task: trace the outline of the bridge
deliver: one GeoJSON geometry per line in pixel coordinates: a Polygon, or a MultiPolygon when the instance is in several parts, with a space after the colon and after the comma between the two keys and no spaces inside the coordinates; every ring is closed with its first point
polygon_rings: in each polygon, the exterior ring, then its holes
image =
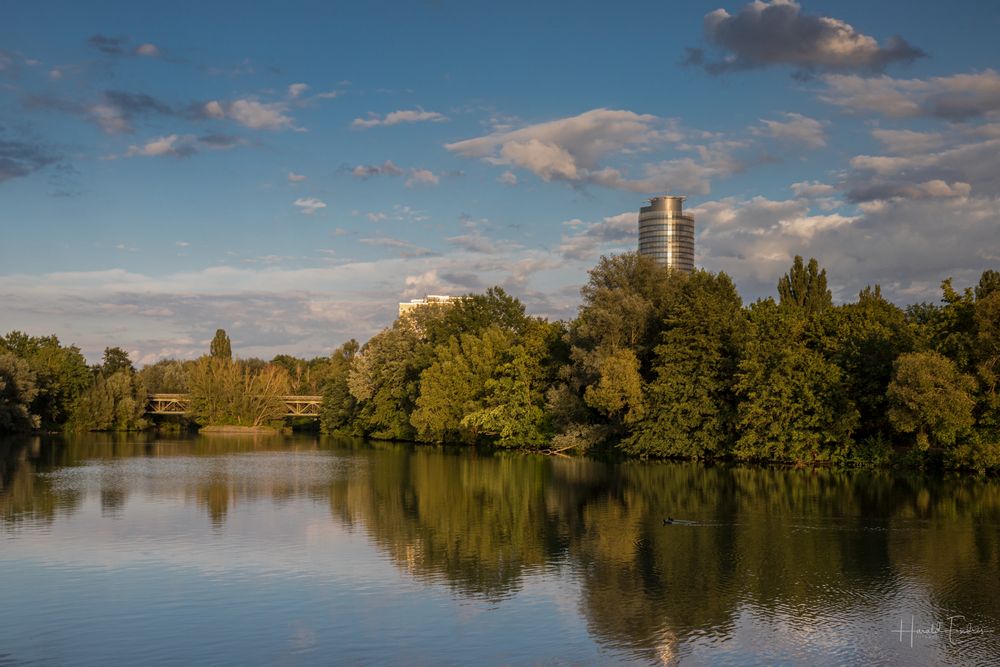
{"type": "MultiPolygon", "coordinates": [[[[150,394],[148,398],[147,413],[155,415],[183,415],[190,412],[190,394],[150,394]]],[[[293,395],[281,397],[286,407],[285,417],[319,417],[322,400],[322,396],[303,396],[293,395]]]]}

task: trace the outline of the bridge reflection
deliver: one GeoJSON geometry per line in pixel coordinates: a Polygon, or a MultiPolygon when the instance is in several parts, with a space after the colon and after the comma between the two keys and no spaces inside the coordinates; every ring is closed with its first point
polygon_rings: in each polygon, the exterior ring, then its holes
{"type": "MultiPolygon", "coordinates": [[[[161,415],[183,415],[190,412],[190,394],[149,394],[146,414],[161,415]]],[[[319,417],[322,400],[322,396],[291,395],[282,397],[286,408],[285,416],[296,417],[319,417]]]]}

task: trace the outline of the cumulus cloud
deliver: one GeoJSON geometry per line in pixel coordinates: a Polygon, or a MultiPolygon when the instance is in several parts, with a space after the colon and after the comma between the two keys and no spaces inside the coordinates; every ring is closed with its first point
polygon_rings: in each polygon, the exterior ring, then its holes
{"type": "Polygon", "coordinates": [[[355,129],[364,129],[381,126],[390,126],[402,123],[427,122],[444,122],[449,119],[441,113],[423,110],[418,108],[413,110],[400,110],[389,113],[383,117],[371,112],[367,118],[357,118],[352,121],[351,127],[355,129]]]}
{"type": "Polygon", "coordinates": [[[941,147],[945,144],[945,136],[940,133],[911,131],[912,130],[896,130],[875,128],[871,133],[874,138],[879,141],[889,153],[906,155],[931,151],[941,147]]]}
{"type": "Polygon", "coordinates": [[[925,183],[921,197],[898,197],[865,203],[850,212],[817,214],[806,199],[772,200],[760,196],[745,201],[733,198],[707,202],[691,209],[696,219],[698,264],[712,270],[724,270],[735,278],[745,297],[773,295],[777,278],[786,271],[795,255],[814,256],[827,268],[836,298],[851,299],[864,285],[880,283],[888,296],[904,304],[921,299],[937,300],[939,281],[952,274],[960,284],[970,284],[1000,256],[1000,236],[996,236],[996,221],[1000,215],[1000,200],[993,197],[962,196],[963,186],[952,183],[925,183]]]}
{"type": "Polygon", "coordinates": [[[289,171],[287,175],[287,180],[294,183],[301,182],[308,180],[306,176],[289,171]]]}
{"type": "Polygon", "coordinates": [[[319,210],[327,207],[327,204],[319,199],[309,197],[311,198],[299,198],[294,201],[293,205],[299,208],[302,214],[307,215],[313,215],[319,210]]]}
{"type": "Polygon", "coordinates": [[[287,106],[282,103],[263,103],[255,100],[239,99],[230,103],[226,115],[243,126],[254,129],[276,130],[294,128],[294,120],[286,114],[287,106]]]}
{"type": "Polygon", "coordinates": [[[516,185],[518,183],[518,179],[516,175],[512,172],[508,170],[504,172],[499,176],[497,177],[497,181],[505,185],[512,186],[516,185]]]}
{"type": "Polygon", "coordinates": [[[790,188],[797,197],[804,198],[830,197],[837,191],[834,186],[816,181],[804,181],[791,184],[790,188]]]}
{"type": "Polygon", "coordinates": [[[859,155],[850,160],[852,170],[847,179],[849,200],[860,202],[896,197],[922,198],[963,196],[963,192],[1000,193],[1000,137],[983,141],[967,141],[953,144],[936,151],[914,151],[904,155],[887,156],[877,155],[859,155]]]}
{"type": "Polygon", "coordinates": [[[713,74],[778,65],[790,65],[801,73],[816,71],[854,71],[877,72],[892,62],[908,63],[927,55],[898,36],[892,36],[881,46],[875,38],[857,31],[853,26],[839,19],[802,13],[800,5],[793,0],[757,0],[746,5],[734,16],[724,9],[717,9],[704,16],[703,27],[705,38],[711,46],[721,52],[720,59],[710,59],[701,48],[688,49],[685,63],[703,68],[713,74]]]}
{"type": "Polygon", "coordinates": [[[287,91],[288,97],[292,99],[296,99],[300,97],[305,91],[309,89],[308,85],[304,83],[294,83],[289,85],[287,91]]]}
{"type": "Polygon", "coordinates": [[[491,164],[523,168],[535,174],[544,181],[556,180],[584,184],[588,183],[637,191],[663,188],[663,174],[678,175],[687,165],[647,166],[644,180],[631,180],[619,170],[604,163],[607,158],[631,152],[644,151],[666,141],[680,141],[681,135],[671,123],[652,115],[643,115],[625,110],[594,109],[580,115],[532,125],[513,130],[496,131],[487,135],[448,144],[445,149],[464,157],[479,159],[491,164]]]}
{"type": "Polygon", "coordinates": [[[957,181],[950,184],[940,179],[936,179],[918,183],[878,182],[870,185],[856,187],[848,192],[848,198],[855,202],[867,202],[901,198],[910,199],[946,198],[967,197],[971,191],[971,187],[968,183],[957,181]]]}
{"type": "Polygon", "coordinates": [[[202,110],[205,117],[215,119],[221,119],[225,117],[225,112],[222,106],[218,101],[213,100],[208,102],[207,102],[202,106],[202,110]]]}
{"type": "Polygon", "coordinates": [[[965,121],[1000,113],[1000,75],[994,70],[988,69],[980,73],[960,74],[925,79],[898,79],[884,75],[872,78],[843,74],[831,74],[823,77],[824,88],[818,94],[822,100],[852,112],[874,112],[893,118],[920,117],[933,117],[953,121],[965,121]]]}
{"type": "Polygon", "coordinates": [[[194,154],[197,150],[192,146],[193,137],[171,134],[171,135],[155,138],[142,145],[131,145],[125,155],[127,157],[134,157],[138,156],[149,157],[165,156],[182,157],[194,154]]]}
{"type": "Polygon", "coordinates": [[[767,136],[782,142],[788,142],[800,144],[808,148],[823,148],[826,144],[826,137],[823,123],[798,113],[787,112],[782,114],[784,121],[761,119],[762,127],[751,128],[751,132],[758,136],[767,136]]]}
{"type": "Polygon", "coordinates": [[[439,183],[439,176],[427,169],[413,169],[405,183],[406,187],[425,186],[433,186],[439,183]]]}
{"type": "Polygon", "coordinates": [[[570,234],[564,234],[561,242],[556,251],[566,259],[584,261],[590,261],[614,249],[633,249],[638,240],[638,213],[633,211],[607,217],[597,223],[587,223],[576,219],[563,223],[574,231],[570,234]]]}

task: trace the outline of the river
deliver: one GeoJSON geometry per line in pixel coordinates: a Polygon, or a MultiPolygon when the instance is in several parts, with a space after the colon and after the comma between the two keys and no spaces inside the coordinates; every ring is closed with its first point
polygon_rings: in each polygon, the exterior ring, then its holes
{"type": "Polygon", "coordinates": [[[226,665],[721,664],[995,664],[1000,652],[1000,483],[994,479],[884,471],[841,471],[630,461],[621,463],[297,435],[268,437],[90,435],[0,440],[0,665],[226,665]]]}

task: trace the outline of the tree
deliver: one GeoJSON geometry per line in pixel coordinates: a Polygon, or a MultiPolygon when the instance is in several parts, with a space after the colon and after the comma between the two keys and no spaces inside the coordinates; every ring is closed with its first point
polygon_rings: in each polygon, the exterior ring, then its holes
{"type": "Polygon", "coordinates": [[[35,376],[28,363],[14,354],[5,350],[0,350],[0,434],[15,433],[28,431],[37,426],[37,417],[31,411],[31,406],[37,394],[35,376]]]}
{"type": "Polygon", "coordinates": [[[463,424],[465,416],[480,409],[487,390],[487,383],[496,373],[505,352],[511,346],[513,335],[496,326],[491,326],[477,336],[469,333],[453,337],[435,350],[435,361],[420,375],[420,389],[415,408],[410,420],[419,439],[437,442],[451,441],[460,442],[474,442],[476,431],[463,424]]]}
{"type": "Polygon", "coordinates": [[[601,258],[581,292],[583,300],[578,316],[570,325],[567,338],[569,359],[561,370],[549,395],[548,404],[559,432],[559,446],[589,447],[602,442],[613,442],[628,435],[630,426],[643,414],[642,401],[643,385],[652,378],[653,352],[658,342],[664,310],[687,279],[684,273],[666,270],[647,257],[632,252],[601,258]]]}
{"type": "Polygon", "coordinates": [[[224,329],[217,329],[214,337],[211,343],[210,350],[210,356],[221,359],[232,360],[232,353],[230,340],[224,329]]]}
{"type": "Polygon", "coordinates": [[[735,390],[738,401],[734,453],[738,458],[796,462],[827,461],[848,451],[852,443],[851,437],[858,421],[858,414],[845,389],[839,368],[807,345],[807,321],[796,313],[782,308],[769,299],[754,304],[750,310],[750,327],[744,353],[737,368],[735,390]]]}
{"type": "Polygon", "coordinates": [[[231,360],[212,356],[205,356],[197,360],[190,369],[189,378],[191,413],[200,425],[234,425],[257,427],[282,420],[285,414],[284,396],[289,392],[290,380],[287,371],[275,365],[266,365],[259,370],[251,369],[231,360]]]}
{"type": "Polygon", "coordinates": [[[354,422],[357,403],[348,386],[348,378],[352,363],[359,350],[359,343],[351,338],[332,353],[327,368],[327,375],[323,389],[323,397],[320,420],[321,428],[324,433],[340,433],[351,434],[355,433],[354,422]]]}
{"type": "Polygon", "coordinates": [[[967,432],[974,423],[972,412],[975,403],[970,395],[974,388],[974,382],[971,377],[960,373],[953,361],[936,352],[928,351],[902,354],[895,364],[893,378],[888,388],[889,414],[890,421],[897,431],[904,434],[913,434],[918,448],[926,451],[930,446],[943,447],[954,445],[959,437],[967,432]]]}
{"type": "Polygon", "coordinates": [[[680,289],[679,298],[666,306],[661,344],[655,348],[653,367],[655,377],[646,389],[646,418],[634,425],[632,436],[622,441],[621,448],[635,454],[662,456],[706,457],[728,452],[734,441],[736,402],[733,390],[736,368],[745,327],[741,298],[730,278],[724,273],[714,275],[703,271],[695,271],[680,289]]]}
{"type": "Polygon", "coordinates": [[[825,311],[823,317],[825,333],[821,345],[824,355],[841,369],[846,387],[860,413],[858,438],[881,437],[888,438],[891,430],[887,415],[886,391],[892,376],[894,362],[899,355],[913,350],[915,343],[913,329],[902,310],[885,299],[878,285],[861,290],[856,303],[848,304],[825,311]]]}
{"type": "Polygon", "coordinates": [[[414,430],[409,420],[419,394],[419,375],[431,362],[433,350],[422,338],[421,318],[434,308],[421,307],[405,318],[397,319],[391,327],[377,334],[364,345],[353,361],[348,378],[350,393],[358,402],[356,424],[363,433],[376,438],[406,440],[413,440],[414,430]]]}
{"type": "Polygon", "coordinates": [[[163,359],[153,364],[144,366],[138,373],[144,385],[149,393],[188,393],[188,379],[189,367],[195,362],[170,359],[163,359]]]}
{"type": "Polygon", "coordinates": [[[825,269],[820,270],[816,259],[811,258],[805,267],[802,256],[796,256],[793,265],[787,274],[779,279],[777,287],[781,306],[802,309],[809,313],[816,313],[832,306],[832,295],[827,286],[826,273],[825,269]]]}
{"type": "Polygon", "coordinates": [[[0,349],[6,349],[27,362],[36,379],[37,394],[31,404],[31,413],[37,416],[41,427],[46,428],[59,427],[67,420],[77,398],[92,382],[92,373],[85,359],[76,346],[62,346],[56,336],[38,337],[29,336],[21,332],[15,331],[0,339],[0,349]]]}
{"type": "Polygon", "coordinates": [[[104,350],[101,371],[105,377],[109,377],[120,371],[125,371],[129,373],[134,373],[135,369],[127,352],[119,347],[109,347],[104,350]]]}
{"type": "Polygon", "coordinates": [[[551,386],[556,370],[562,329],[559,325],[534,321],[501,356],[501,362],[486,382],[481,408],[465,415],[461,426],[472,429],[478,435],[487,437],[495,444],[503,447],[538,448],[549,442],[552,436],[551,420],[545,412],[546,392],[551,386]]]}
{"type": "Polygon", "coordinates": [[[138,375],[126,369],[122,369],[109,376],[100,373],[92,386],[83,392],[76,402],[68,425],[75,430],[102,431],[127,431],[142,430],[150,424],[145,418],[147,391],[138,375]]]}

